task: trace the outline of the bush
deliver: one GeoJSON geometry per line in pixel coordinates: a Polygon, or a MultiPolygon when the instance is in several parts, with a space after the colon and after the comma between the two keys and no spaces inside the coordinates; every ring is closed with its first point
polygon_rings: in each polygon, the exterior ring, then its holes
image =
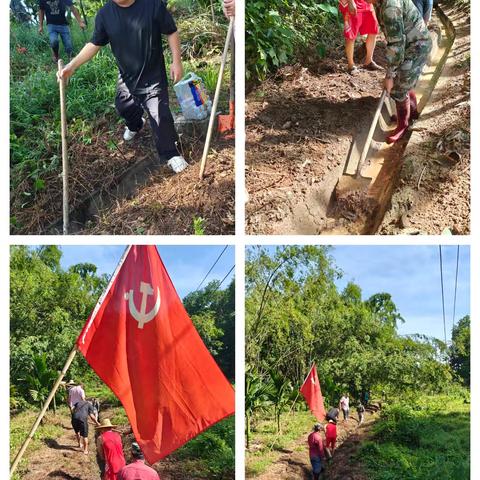
{"type": "Polygon", "coordinates": [[[306,0],[302,2],[282,0],[251,0],[246,3],[245,24],[246,40],[245,51],[247,75],[247,79],[258,80],[263,80],[269,72],[294,59],[297,53],[301,52],[304,57],[305,50],[314,47],[319,56],[324,56],[328,46],[337,43],[333,40],[341,38],[338,17],[338,0],[326,0],[319,2],[312,0],[306,0]]]}
{"type": "Polygon", "coordinates": [[[194,458],[201,459],[206,472],[209,478],[223,478],[228,474],[234,472],[235,466],[235,417],[231,416],[226,419],[216,424],[206,431],[186,444],[175,455],[182,459],[194,458]]]}

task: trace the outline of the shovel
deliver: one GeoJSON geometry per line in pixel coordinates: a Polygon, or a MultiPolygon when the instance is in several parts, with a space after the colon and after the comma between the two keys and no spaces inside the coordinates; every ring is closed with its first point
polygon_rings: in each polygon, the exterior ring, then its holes
{"type": "Polygon", "coordinates": [[[199,177],[201,181],[203,179],[206,162],[212,136],[216,112],[218,104],[222,80],[229,48],[232,36],[234,25],[234,17],[231,16],[221,62],[214,98],[206,138],[201,163],[199,177]]]}
{"type": "Polygon", "coordinates": [[[228,132],[233,131],[235,127],[235,43],[234,38],[232,35],[231,46],[230,75],[230,88],[229,111],[229,115],[218,115],[218,131],[220,134],[228,132]]]}
{"type": "MultiPolygon", "coordinates": [[[[68,174],[69,170],[68,165],[67,136],[67,125],[65,101],[65,80],[59,77],[60,99],[61,123],[62,156],[62,171],[63,193],[63,234],[68,235],[69,219],[69,203],[68,180],[68,174]]],[[[63,62],[60,58],[58,61],[58,71],[61,72],[64,66],[63,62]]]]}

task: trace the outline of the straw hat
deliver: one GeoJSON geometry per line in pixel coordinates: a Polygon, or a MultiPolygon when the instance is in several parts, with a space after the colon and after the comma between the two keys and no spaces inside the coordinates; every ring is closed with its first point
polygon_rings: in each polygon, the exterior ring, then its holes
{"type": "Polygon", "coordinates": [[[77,383],[72,379],[70,380],[68,380],[70,381],[66,383],[66,386],[69,387],[77,386],[77,383]]]}
{"type": "Polygon", "coordinates": [[[96,429],[113,428],[118,426],[116,425],[112,425],[110,419],[106,419],[102,420],[101,424],[95,427],[96,429]]]}

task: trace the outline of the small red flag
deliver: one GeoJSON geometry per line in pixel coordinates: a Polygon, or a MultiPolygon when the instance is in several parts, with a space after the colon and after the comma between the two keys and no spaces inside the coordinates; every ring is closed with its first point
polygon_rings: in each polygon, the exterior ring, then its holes
{"type": "Polygon", "coordinates": [[[164,457],[218,421],[234,413],[234,390],[203,343],[177,294],[155,246],[130,246],[112,277],[106,291],[94,309],[77,340],[77,346],[92,368],[122,402],[136,438],[148,462],[153,463],[164,457]]]}
{"type": "Polygon", "coordinates": [[[326,415],[322,393],[321,392],[320,383],[318,379],[317,372],[315,364],[314,363],[311,369],[300,390],[314,416],[320,421],[324,420],[326,415]]]}

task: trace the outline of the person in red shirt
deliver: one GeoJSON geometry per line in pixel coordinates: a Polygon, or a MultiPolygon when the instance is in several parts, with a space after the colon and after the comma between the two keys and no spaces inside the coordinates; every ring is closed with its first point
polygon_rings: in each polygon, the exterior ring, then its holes
{"type": "Polygon", "coordinates": [[[348,72],[351,74],[357,74],[358,70],[354,62],[354,51],[355,41],[358,35],[367,35],[366,46],[366,55],[363,67],[368,70],[382,70],[382,68],[373,61],[373,55],[376,43],[376,37],[379,32],[378,22],[371,4],[363,0],[339,0],[339,9],[343,16],[344,20],[344,26],[345,48],[348,65],[348,72]]]}
{"type": "Polygon", "coordinates": [[[326,436],[326,448],[328,452],[329,450],[329,456],[332,457],[334,453],[336,444],[337,435],[337,431],[336,424],[333,420],[329,420],[329,422],[326,426],[325,428],[326,436]]]}
{"type": "Polygon", "coordinates": [[[99,456],[105,463],[105,469],[101,480],[117,480],[117,475],[126,464],[123,452],[123,447],[121,438],[119,434],[113,430],[114,426],[109,419],[105,419],[96,428],[101,432],[97,440],[97,452],[99,456]]]}
{"type": "Polygon", "coordinates": [[[312,467],[313,475],[313,480],[318,480],[323,468],[322,464],[322,460],[325,458],[325,454],[323,442],[320,432],[323,428],[323,427],[320,423],[316,423],[313,428],[313,430],[308,437],[309,455],[312,467]]]}
{"type": "Polygon", "coordinates": [[[137,442],[133,442],[131,451],[134,461],[128,465],[122,468],[122,469],[117,476],[117,480],[160,480],[158,473],[153,469],[145,464],[145,460],[142,452],[137,442]]]}

